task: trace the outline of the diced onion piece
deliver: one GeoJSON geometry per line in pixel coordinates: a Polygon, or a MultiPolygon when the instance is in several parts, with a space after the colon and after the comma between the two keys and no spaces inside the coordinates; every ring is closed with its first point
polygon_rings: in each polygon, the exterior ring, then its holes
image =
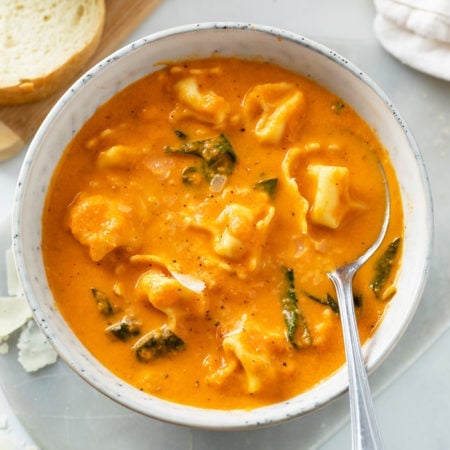
{"type": "Polygon", "coordinates": [[[211,180],[210,185],[210,190],[213,192],[221,192],[225,186],[225,185],[227,181],[227,175],[215,174],[211,180]]]}
{"type": "Polygon", "coordinates": [[[184,274],[175,272],[171,272],[171,274],[181,285],[190,290],[196,293],[201,293],[205,288],[205,284],[203,281],[188,274],[184,274]]]}

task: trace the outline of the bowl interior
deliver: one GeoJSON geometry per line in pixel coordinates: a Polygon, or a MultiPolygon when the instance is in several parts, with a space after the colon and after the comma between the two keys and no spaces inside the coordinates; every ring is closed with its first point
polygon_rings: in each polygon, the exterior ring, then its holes
{"type": "Polygon", "coordinates": [[[209,428],[234,429],[272,424],[301,415],[327,403],[346,390],[346,371],[342,369],[313,389],[286,402],[250,411],[208,411],[167,402],[151,397],[124,383],[100,365],[80,343],[67,326],[57,309],[47,283],[41,252],[41,217],[47,188],[56,164],[69,141],[96,109],[118,91],[130,83],[159,68],[162,62],[204,57],[215,54],[268,60],[309,77],[338,95],[351,105],[373,128],[389,152],[400,183],[405,215],[405,231],[403,264],[398,281],[398,292],[392,301],[381,325],[373,337],[363,348],[369,371],[373,370],[395,345],[411,319],[419,301],[428,269],[432,234],[432,216],[430,195],[423,163],[410,132],[393,106],[376,85],[361,71],[344,58],[327,48],[302,37],[283,31],[261,26],[238,24],[203,24],[177,28],[143,38],[123,48],[91,69],[70,88],[51,111],[36,135],[27,154],[19,179],[13,223],[14,246],[19,273],[28,299],[37,320],[63,359],[88,382],[113,399],[132,409],[150,416],[179,424],[209,428]]]}

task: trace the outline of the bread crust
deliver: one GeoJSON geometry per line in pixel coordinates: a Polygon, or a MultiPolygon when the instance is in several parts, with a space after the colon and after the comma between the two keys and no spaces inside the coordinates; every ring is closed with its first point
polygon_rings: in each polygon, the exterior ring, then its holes
{"type": "Polygon", "coordinates": [[[56,92],[72,81],[76,75],[82,72],[85,64],[94,53],[100,43],[105,23],[105,5],[104,0],[99,1],[99,19],[97,29],[91,41],[86,44],[84,48],[72,55],[61,65],[51,72],[42,77],[26,79],[15,85],[11,86],[0,86],[0,105],[16,105],[34,102],[47,97],[56,92]]]}

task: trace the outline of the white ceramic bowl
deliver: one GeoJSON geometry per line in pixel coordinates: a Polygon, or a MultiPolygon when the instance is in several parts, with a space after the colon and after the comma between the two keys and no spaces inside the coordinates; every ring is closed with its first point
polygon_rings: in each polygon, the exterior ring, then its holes
{"type": "Polygon", "coordinates": [[[125,86],[158,68],[154,63],[209,56],[213,53],[243,57],[260,57],[305,75],[325,86],[349,103],[375,129],[384,145],[388,149],[400,183],[405,217],[405,231],[403,263],[398,281],[398,293],[391,302],[381,325],[364,348],[368,369],[372,371],[393,348],[411,320],[421,296],[428,269],[432,236],[432,207],[428,184],[423,162],[410,131],[386,95],[360,70],[347,60],[333,51],[302,36],[263,26],[234,23],[216,23],[184,26],[145,37],[121,49],[92,68],[67,91],[52,110],[38,131],[26,156],[19,179],[13,224],[14,247],[17,265],[24,289],[36,319],[60,355],[72,369],[98,390],[127,407],[152,417],[179,424],[215,429],[237,429],[269,425],[294,418],[323,406],[344,392],[348,387],[346,370],[342,369],[310,391],[284,402],[250,411],[224,411],[199,409],[157,399],[128,385],[105,369],[83,346],[72,332],[57,309],[47,283],[41,251],[41,219],[47,187],[55,167],[68,142],[99,106],[125,86]]]}

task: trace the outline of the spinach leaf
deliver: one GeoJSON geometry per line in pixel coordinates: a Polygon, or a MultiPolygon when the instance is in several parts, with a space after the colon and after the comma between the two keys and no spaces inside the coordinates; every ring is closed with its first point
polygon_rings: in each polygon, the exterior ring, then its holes
{"type": "Polygon", "coordinates": [[[370,285],[371,288],[377,297],[380,297],[384,286],[388,279],[392,269],[393,262],[397,254],[400,245],[401,239],[398,237],[391,242],[388,246],[384,253],[380,256],[375,267],[375,271],[374,276],[370,285]]]}
{"type": "Polygon", "coordinates": [[[117,309],[115,305],[111,301],[107,294],[105,292],[95,288],[91,288],[91,293],[97,305],[97,307],[101,314],[106,317],[113,315],[117,309]]]}
{"type": "Polygon", "coordinates": [[[142,362],[148,362],[160,357],[164,356],[169,352],[181,350],[185,345],[183,340],[179,337],[165,325],[152,330],[137,341],[132,348],[135,351],[137,359],[142,362]]]}
{"type": "Polygon", "coordinates": [[[299,326],[302,326],[302,338],[303,344],[311,345],[312,341],[312,338],[303,313],[300,309],[295,289],[295,279],[294,270],[291,268],[283,267],[284,274],[287,285],[287,289],[281,300],[282,310],[287,332],[287,338],[290,344],[295,348],[299,347],[296,337],[299,326]]]}
{"type": "MultiPolygon", "coordinates": [[[[224,134],[220,134],[219,136],[203,140],[188,142],[177,148],[166,146],[164,149],[165,153],[190,155],[202,159],[198,169],[202,174],[206,181],[210,182],[215,175],[229,175],[233,172],[237,159],[235,152],[230,142],[224,134]]],[[[190,177],[186,176],[194,172],[194,168],[190,166],[183,171],[184,175],[183,182],[190,183],[190,177]],[[189,172],[186,174],[186,170],[189,172]]]]}
{"type": "Polygon", "coordinates": [[[277,178],[268,178],[270,179],[265,179],[258,182],[254,184],[254,189],[262,190],[268,193],[269,196],[272,197],[274,196],[277,188],[278,180],[277,178]]]}

